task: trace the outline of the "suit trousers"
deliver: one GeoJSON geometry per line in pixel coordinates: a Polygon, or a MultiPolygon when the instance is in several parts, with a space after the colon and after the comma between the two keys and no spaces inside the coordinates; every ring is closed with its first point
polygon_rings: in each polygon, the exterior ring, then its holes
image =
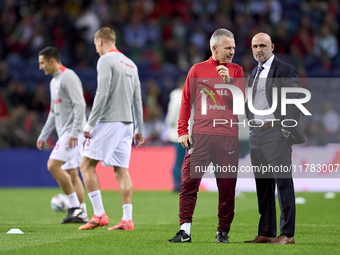
{"type": "Polygon", "coordinates": [[[185,158],[183,171],[182,174],[182,185],[179,204],[179,210],[180,224],[187,223],[191,223],[197,199],[197,193],[205,170],[211,161],[216,170],[215,174],[219,195],[218,213],[219,223],[217,230],[229,232],[232,221],[234,217],[235,195],[235,191],[238,163],[238,137],[217,135],[199,134],[193,134],[193,149],[188,151],[185,158]],[[227,170],[229,167],[230,171],[227,170]]]}
{"type": "Polygon", "coordinates": [[[251,160],[253,167],[257,166],[259,171],[254,172],[256,184],[258,203],[258,207],[260,215],[258,230],[258,235],[269,237],[276,237],[277,233],[276,222],[275,189],[275,184],[277,187],[278,199],[281,211],[280,220],[280,230],[281,234],[290,237],[294,236],[295,226],[295,217],[296,213],[294,188],[292,176],[292,150],[291,145],[287,139],[283,136],[280,125],[279,125],[262,130],[254,129],[251,131],[249,143],[251,160]]]}

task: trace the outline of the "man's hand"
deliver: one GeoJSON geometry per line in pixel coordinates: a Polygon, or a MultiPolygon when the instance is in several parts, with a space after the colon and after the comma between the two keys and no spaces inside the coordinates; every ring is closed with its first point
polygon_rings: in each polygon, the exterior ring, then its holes
{"type": "Polygon", "coordinates": [[[69,137],[68,144],[69,148],[71,148],[71,149],[76,147],[78,144],[78,139],[73,137],[69,137]]]}
{"type": "Polygon", "coordinates": [[[90,138],[92,137],[90,133],[85,131],[83,133],[85,138],[91,139],[90,138]]]}
{"type": "Polygon", "coordinates": [[[144,142],[144,136],[141,134],[134,134],[134,145],[135,143],[136,147],[140,147],[144,142]]]}
{"type": "Polygon", "coordinates": [[[220,65],[216,67],[216,69],[218,72],[218,73],[223,79],[226,83],[229,83],[231,79],[230,78],[228,68],[223,65],[220,65]]]}
{"type": "Polygon", "coordinates": [[[44,148],[45,142],[46,141],[39,140],[37,142],[37,148],[40,150],[42,150],[43,146],[44,148]]]}
{"type": "Polygon", "coordinates": [[[190,144],[193,144],[192,140],[189,134],[187,134],[180,136],[178,139],[178,143],[182,145],[185,148],[190,148],[190,144]]]}

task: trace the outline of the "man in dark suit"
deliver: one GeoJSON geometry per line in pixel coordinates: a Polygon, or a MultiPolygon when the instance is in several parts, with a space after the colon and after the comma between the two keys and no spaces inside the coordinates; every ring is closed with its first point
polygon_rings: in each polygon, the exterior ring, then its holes
{"type": "MultiPolygon", "coordinates": [[[[300,111],[294,104],[287,104],[286,111],[286,115],[281,114],[281,87],[299,87],[299,83],[297,73],[294,67],[276,58],[273,53],[274,46],[269,35],[264,33],[257,33],[252,40],[252,49],[254,57],[258,62],[258,66],[252,71],[251,78],[249,82],[248,89],[252,89],[252,104],[256,110],[266,110],[271,109],[273,101],[273,88],[277,88],[278,95],[277,100],[277,107],[275,111],[266,115],[255,114],[246,107],[247,116],[251,124],[249,141],[252,166],[257,166],[260,171],[265,165],[268,170],[265,174],[262,172],[255,172],[255,177],[260,217],[258,231],[258,235],[253,239],[244,243],[262,243],[291,244],[295,243],[294,237],[295,225],[295,199],[294,188],[291,170],[292,161],[291,157],[292,153],[292,145],[306,142],[298,123],[300,111]],[[281,211],[280,222],[280,234],[277,238],[276,223],[275,194],[275,185],[277,186],[278,196],[281,211]]],[[[301,93],[287,93],[287,98],[292,99],[297,99],[302,98],[301,93]]]]}

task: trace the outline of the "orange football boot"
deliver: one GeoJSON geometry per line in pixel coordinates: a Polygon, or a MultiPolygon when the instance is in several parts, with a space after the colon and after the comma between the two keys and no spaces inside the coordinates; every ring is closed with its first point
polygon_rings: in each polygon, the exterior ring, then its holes
{"type": "Polygon", "coordinates": [[[118,224],[112,227],[108,228],[108,230],[134,230],[134,224],[132,220],[128,220],[128,221],[121,220],[118,224]]]}
{"type": "Polygon", "coordinates": [[[92,229],[101,226],[99,227],[107,226],[109,224],[109,220],[105,212],[100,216],[102,217],[99,217],[95,215],[93,215],[90,221],[78,228],[80,230],[90,230],[92,229]]]}

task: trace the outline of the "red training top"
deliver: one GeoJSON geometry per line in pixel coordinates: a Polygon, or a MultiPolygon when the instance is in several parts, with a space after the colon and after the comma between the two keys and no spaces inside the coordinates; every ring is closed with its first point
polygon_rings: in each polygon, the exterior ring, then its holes
{"type": "MultiPolygon", "coordinates": [[[[238,122],[237,115],[233,115],[233,95],[227,88],[223,88],[223,84],[226,84],[216,69],[220,62],[213,60],[211,56],[208,60],[194,65],[189,72],[183,89],[180,113],[178,123],[178,136],[188,134],[188,121],[190,116],[192,105],[194,102],[195,109],[194,116],[193,133],[233,136],[238,136],[238,124],[233,124],[238,122]],[[215,128],[214,125],[214,120],[218,119],[221,121],[215,121],[215,128]]],[[[232,80],[229,85],[237,86],[242,92],[244,96],[244,75],[242,67],[233,63],[223,64],[228,68],[229,74],[232,80]]]]}

